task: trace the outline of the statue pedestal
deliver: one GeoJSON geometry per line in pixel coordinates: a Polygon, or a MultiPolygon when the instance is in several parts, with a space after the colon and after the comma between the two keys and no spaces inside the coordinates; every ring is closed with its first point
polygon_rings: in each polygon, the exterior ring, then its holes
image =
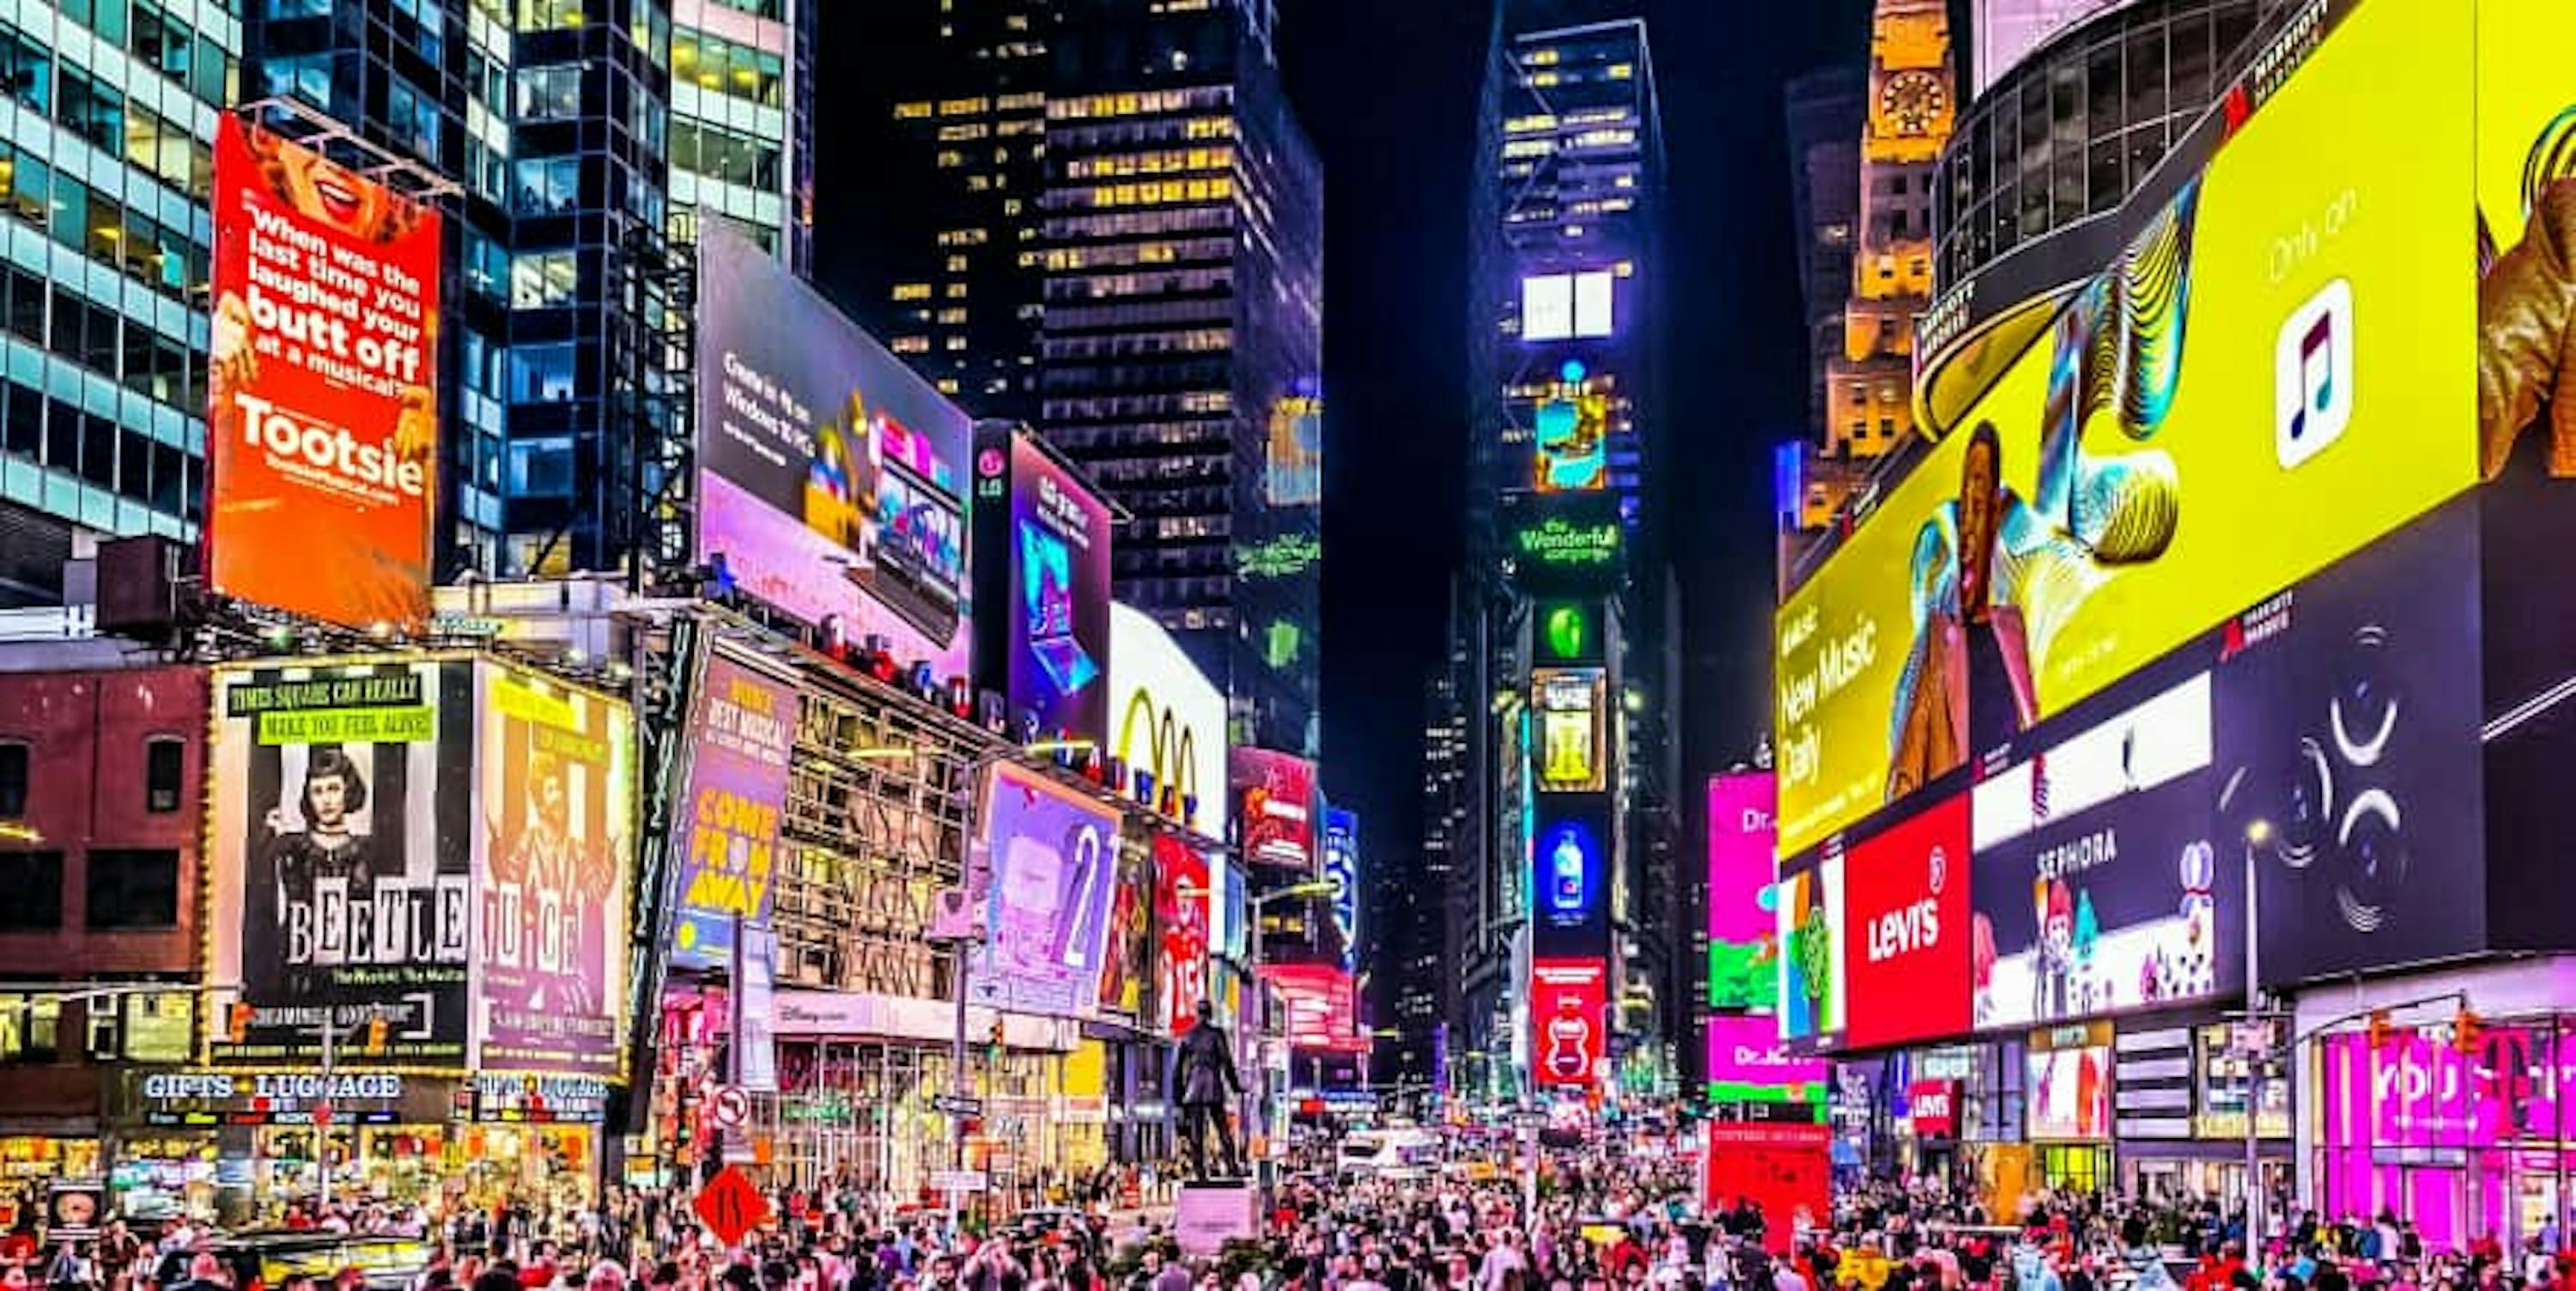
{"type": "Polygon", "coordinates": [[[1227,1240],[1257,1238],[1260,1231],[1257,1190],[1251,1180],[1217,1180],[1181,1183],[1177,1194],[1174,1221],[1174,1237],[1183,1254],[1194,1257],[1216,1255],[1227,1240]]]}

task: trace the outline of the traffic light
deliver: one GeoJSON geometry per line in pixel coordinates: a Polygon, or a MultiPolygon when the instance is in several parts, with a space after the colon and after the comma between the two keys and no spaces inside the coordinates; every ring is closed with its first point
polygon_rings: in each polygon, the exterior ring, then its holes
{"type": "Polygon", "coordinates": [[[253,1005],[237,1002],[229,1007],[227,1018],[227,1040],[236,1045],[246,1043],[254,1016],[253,1005]]]}
{"type": "Polygon", "coordinates": [[[2476,1057],[2482,1050],[2482,1021],[2473,1010],[2463,1007],[2455,1015],[2453,1034],[2453,1044],[2456,1051],[2465,1056],[2476,1057]]]}
{"type": "Polygon", "coordinates": [[[371,1056],[382,1056],[388,1048],[389,1029],[388,1020],[381,1016],[371,1016],[366,1023],[363,1047],[365,1053],[371,1056]]]}
{"type": "Polygon", "coordinates": [[[999,1063],[1005,1051],[1004,1026],[998,1015],[991,1024],[988,1039],[988,1056],[991,1062],[999,1063]]]}
{"type": "Polygon", "coordinates": [[[2370,1011],[2367,1020],[2367,1029],[2368,1043],[2371,1050],[2375,1051],[2383,1047],[2391,1032],[2390,1013],[2384,1009],[2370,1011]]]}

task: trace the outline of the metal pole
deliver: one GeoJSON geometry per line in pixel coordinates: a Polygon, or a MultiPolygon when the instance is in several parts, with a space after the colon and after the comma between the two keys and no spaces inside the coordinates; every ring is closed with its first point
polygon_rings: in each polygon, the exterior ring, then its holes
{"type": "MultiPolygon", "coordinates": [[[[330,1091],[334,1070],[334,1033],[332,1007],[326,1003],[320,1025],[322,1090],[316,1104],[318,1122],[315,1148],[320,1171],[319,1208],[327,1212],[332,1203],[332,1184],[330,1091]]],[[[356,1147],[357,1137],[352,1134],[352,1148],[356,1147]]]]}
{"type": "MultiPolygon", "coordinates": [[[[2260,1175],[2257,1128],[2258,1092],[2262,1061],[2269,1048],[2268,1033],[2262,1031],[2266,1044],[2259,1050],[2248,1044],[2244,1096],[2244,1150],[2247,1197],[2247,1253],[2255,1268],[2261,1268],[2265,1196],[2260,1175]]],[[[2247,1011],[2248,1026],[2268,1026],[2268,1020],[2261,1018],[2262,982],[2260,971],[2257,872],[2254,842],[2249,837],[2244,844],[2247,1011]]]]}
{"type": "MultiPolygon", "coordinates": [[[[966,1116],[962,1110],[972,1093],[967,1070],[969,959],[976,944],[971,917],[967,935],[956,943],[953,958],[953,1022],[950,1053],[951,1067],[951,1172],[963,1172],[966,1162],[966,1116]]],[[[983,777],[995,758],[981,754],[969,764],[965,787],[967,798],[963,819],[960,889],[972,899],[983,777]]],[[[954,1186],[948,1192],[952,1225],[961,1223],[967,1193],[954,1186]]]]}

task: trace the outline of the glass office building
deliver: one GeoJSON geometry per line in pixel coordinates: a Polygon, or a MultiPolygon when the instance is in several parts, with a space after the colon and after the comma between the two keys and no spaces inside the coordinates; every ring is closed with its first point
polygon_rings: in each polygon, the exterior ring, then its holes
{"type": "Polygon", "coordinates": [[[62,594],[63,563],[101,536],[150,533],[192,540],[202,506],[212,139],[217,111],[233,97],[242,30],[233,5],[212,0],[7,0],[0,11],[0,230],[0,472],[0,605],[53,602],[62,594]]]}
{"type": "Polygon", "coordinates": [[[441,495],[441,576],[470,568],[509,577],[616,568],[647,543],[655,441],[674,432],[674,399],[662,368],[671,359],[671,299],[701,211],[736,219],[800,269],[810,248],[808,68],[813,14],[793,0],[504,0],[256,0],[245,26],[244,98],[294,98],[349,126],[367,141],[459,183],[448,203],[450,336],[442,340],[449,487],[441,495]]]}

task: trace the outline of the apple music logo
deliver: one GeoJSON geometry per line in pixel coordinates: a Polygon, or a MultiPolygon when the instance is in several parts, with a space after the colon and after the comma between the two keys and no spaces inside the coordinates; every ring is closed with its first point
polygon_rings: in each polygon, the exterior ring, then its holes
{"type": "Polygon", "coordinates": [[[2348,280],[2337,277],[2286,318],[2276,340],[2276,459],[2283,470],[2299,467],[2337,440],[2349,425],[2355,397],[2354,330],[2352,292],[2348,280]]]}

